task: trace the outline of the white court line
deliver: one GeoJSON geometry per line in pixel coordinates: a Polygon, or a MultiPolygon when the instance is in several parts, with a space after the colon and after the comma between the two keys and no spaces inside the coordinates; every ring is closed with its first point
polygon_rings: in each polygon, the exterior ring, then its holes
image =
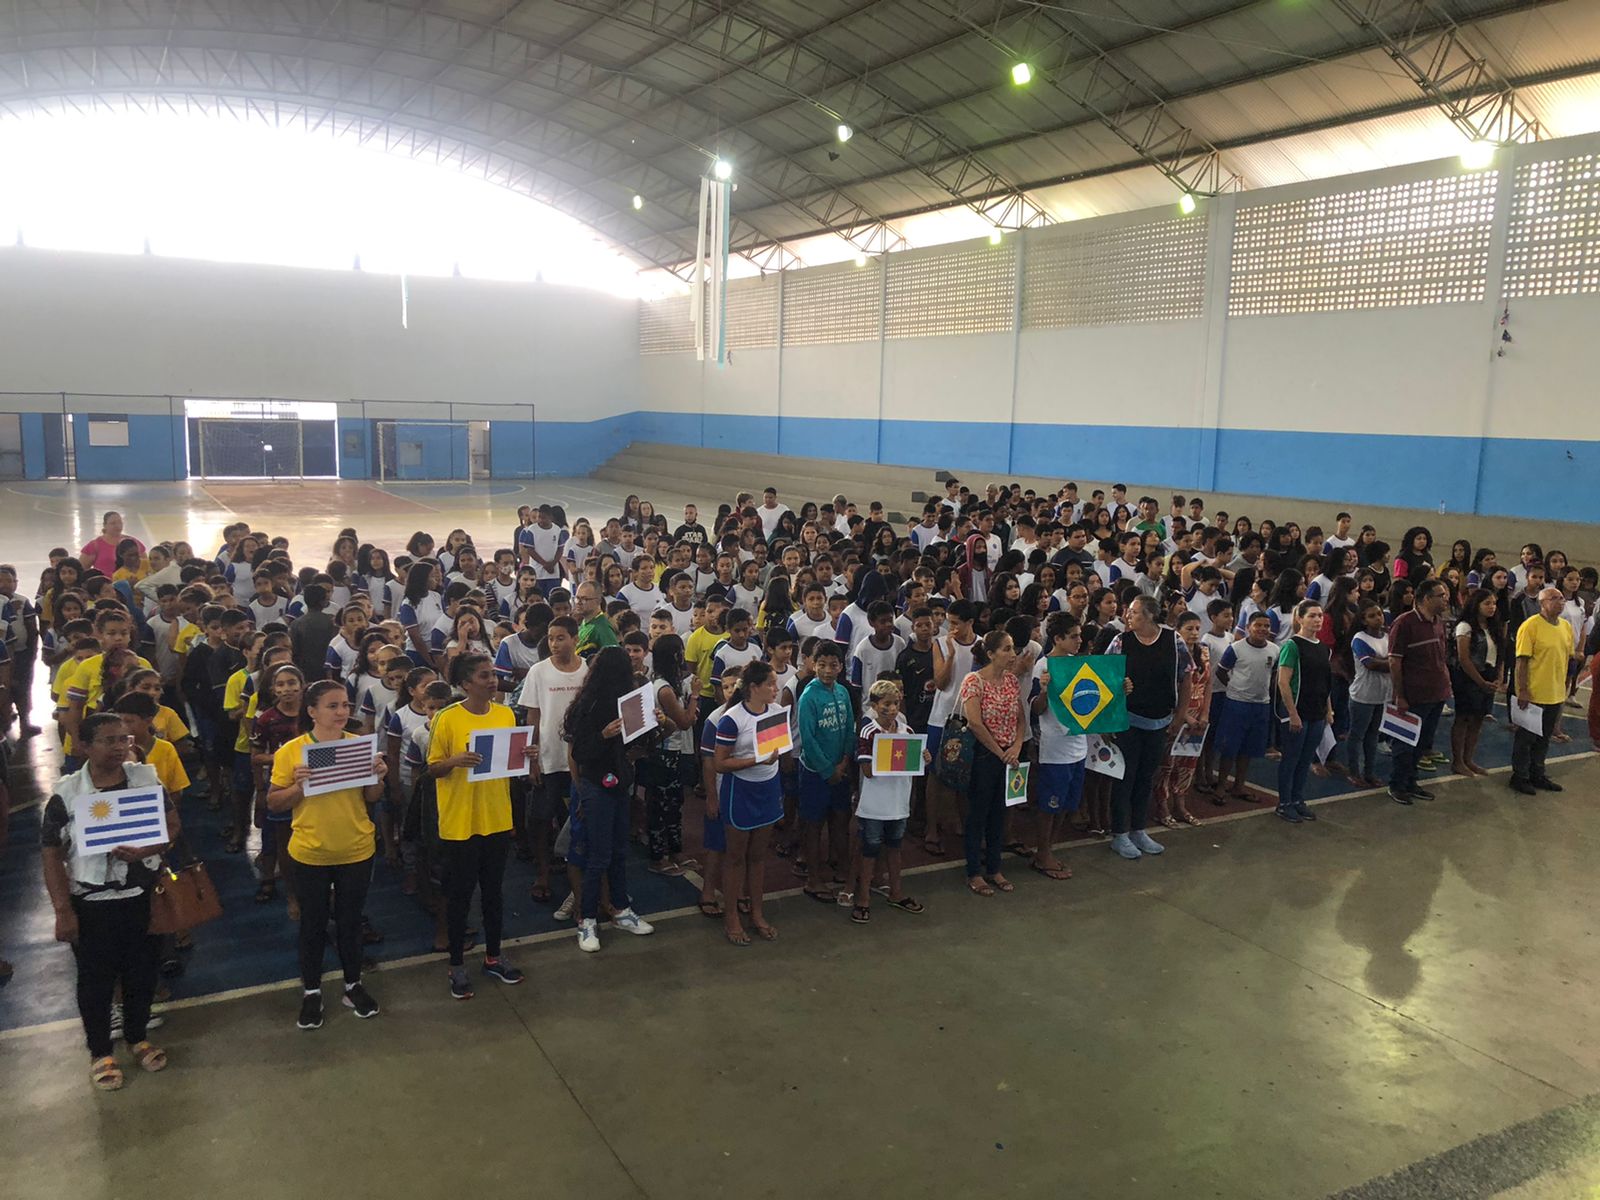
{"type": "MultiPolygon", "coordinates": [[[[298,977],[161,1003],[160,1012],[191,1008],[301,987],[301,980],[298,977]]],[[[1200,832],[1210,825],[1275,815],[1275,806],[1265,801],[1260,807],[1208,817],[1198,826],[1181,825],[1176,828],[1160,830],[1164,837],[1188,831],[1200,832]]],[[[72,1031],[81,1028],[78,1018],[65,1019],[0,1031],[0,1043],[42,1034],[72,1031]]],[[[552,930],[503,940],[503,948],[539,945],[576,937],[576,924],[571,929],[552,930]]],[[[444,952],[432,952],[378,963],[379,973],[425,965],[438,965],[444,952]]],[[[1315,799],[1307,804],[1321,806],[1343,801],[1384,795],[1387,789],[1382,787],[1315,799]]],[[[963,859],[954,859],[905,869],[903,875],[920,875],[966,867],[963,859]]],[[[697,904],[644,915],[653,924],[701,913],[697,904]]],[[[1091,838],[1059,843],[1051,848],[1058,851],[1071,851],[1109,844],[1110,838],[1091,838]]],[[[763,902],[793,898],[803,893],[803,886],[763,894],[763,902]]],[[[1553,762],[1569,761],[1592,756],[1596,751],[1585,751],[1549,759],[1553,762]]],[[[1453,782],[1468,778],[1457,774],[1430,778],[1426,782],[1434,784],[1453,782]]],[[[680,877],[691,881],[698,887],[703,885],[702,877],[688,870],[680,877]]],[[[1510,765],[1488,769],[1491,776],[1510,772],[1510,765]]],[[[324,980],[339,978],[341,973],[336,967],[325,973],[324,980]]],[[[1251,783],[1250,787],[1271,797],[1271,790],[1251,783]]],[[[474,959],[482,955],[481,946],[468,954],[474,959]]]]}

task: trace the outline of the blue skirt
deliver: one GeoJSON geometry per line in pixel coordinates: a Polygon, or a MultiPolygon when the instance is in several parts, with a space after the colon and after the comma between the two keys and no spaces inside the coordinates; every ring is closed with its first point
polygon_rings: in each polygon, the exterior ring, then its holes
{"type": "Polygon", "coordinates": [[[732,773],[721,776],[719,794],[722,820],[731,827],[743,831],[750,831],[773,825],[782,819],[784,812],[781,779],[777,772],[768,780],[757,782],[745,780],[732,773]]]}

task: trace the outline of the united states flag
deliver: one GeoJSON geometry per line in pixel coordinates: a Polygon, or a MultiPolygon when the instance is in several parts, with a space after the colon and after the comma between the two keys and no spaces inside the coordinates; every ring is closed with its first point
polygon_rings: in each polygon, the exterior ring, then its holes
{"type": "Polygon", "coordinates": [[[307,746],[306,764],[311,770],[309,783],[318,790],[371,779],[374,774],[374,749],[370,738],[354,738],[339,742],[307,746]]]}

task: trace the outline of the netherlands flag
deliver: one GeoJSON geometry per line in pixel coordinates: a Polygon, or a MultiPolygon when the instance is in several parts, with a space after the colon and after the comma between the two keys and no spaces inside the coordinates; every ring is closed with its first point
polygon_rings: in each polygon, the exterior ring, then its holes
{"type": "Polygon", "coordinates": [[[528,775],[536,759],[537,733],[533,727],[509,727],[475,732],[471,737],[470,751],[480,756],[481,761],[468,769],[468,778],[474,782],[528,775]]]}
{"type": "Polygon", "coordinates": [[[1386,705],[1380,724],[1380,734],[1407,745],[1415,746],[1419,743],[1422,723],[1420,718],[1412,712],[1401,713],[1392,705],[1386,705]]]}

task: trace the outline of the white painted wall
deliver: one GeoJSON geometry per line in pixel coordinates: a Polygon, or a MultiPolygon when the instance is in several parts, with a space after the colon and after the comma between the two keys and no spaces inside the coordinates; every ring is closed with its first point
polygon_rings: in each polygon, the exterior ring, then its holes
{"type": "Polygon", "coordinates": [[[1514,337],[1504,358],[1488,357],[1490,406],[1486,436],[1505,438],[1564,438],[1595,441],[1600,435],[1594,416],[1600,403],[1600,295],[1518,300],[1511,305],[1506,329],[1514,337]]]}
{"type": "Polygon", "coordinates": [[[883,415],[885,420],[1005,423],[1010,421],[1010,400],[1015,357],[1015,339],[1009,332],[938,337],[891,339],[884,344],[883,415]]]}
{"type": "Polygon", "coordinates": [[[1188,427],[1196,425],[1205,347],[1205,324],[1202,320],[1056,329],[1024,329],[1018,344],[1016,422],[1022,424],[1072,423],[1077,424],[1188,427]]]}
{"type": "Polygon", "coordinates": [[[401,327],[399,277],[362,273],[6,248],[0,250],[0,391],[275,397],[318,400],[376,400],[537,405],[540,420],[590,420],[639,409],[637,304],[631,301],[573,288],[449,278],[410,279],[407,329],[401,327]]]}

